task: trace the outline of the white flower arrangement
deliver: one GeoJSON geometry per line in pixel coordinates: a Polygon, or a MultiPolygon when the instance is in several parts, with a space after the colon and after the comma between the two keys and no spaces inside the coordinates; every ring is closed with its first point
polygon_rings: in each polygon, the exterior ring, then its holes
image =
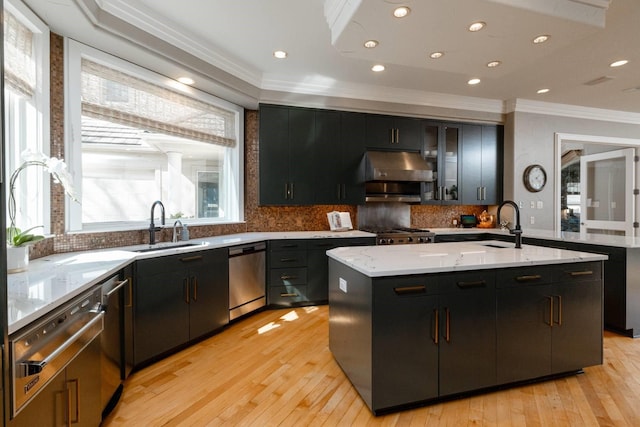
{"type": "Polygon", "coordinates": [[[9,181],[9,195],[8,206],[10,223],[6,232],[7,243],[11,246],[21,246],[44,239],[44,236],[30,233],[33,230],[43,226],[41,225],[35,226],[23,231],[17,227],[15,223],[16,209],[16,202],[14,193],[17,179],[21,171],[30,166],[39,166],[52,175],[54,182],[61,184],[66,192],[74,201],[79,202],[79,199],[72,185],[72,178],[64,161],[55,157],[49,157],[42,153],[27,149],[22,154],[23,162],[12,174],[9,181]]]}

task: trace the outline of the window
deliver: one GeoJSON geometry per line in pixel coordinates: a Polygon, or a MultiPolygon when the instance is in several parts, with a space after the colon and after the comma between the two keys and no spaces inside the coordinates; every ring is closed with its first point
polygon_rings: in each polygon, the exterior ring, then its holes
{"type": "MultiPolygon", "coordinates": [[[[11,174],[23,161],[21,154],[27,149],[49,153],[49,29],[24,4],[16,0],[6,0],[4,4],[4,65],[5,129],[6,151],[5,164],[6,182],[8,182],[11,174]]],[[[26,168],[18,177],[15,190],[16,208],[16,226],[23,229],[42,224],[44,229],[37,232],[50,233],[50,216],[49,175],[44,173],[41,168],[26,168]]]]}
{"type": "Polygon", "coordinates": [[[72,154],[72,166],[76,176],[81,176],[81,206],[70,205],[70,229],[75,230],[100,230],[147,227],[150,219],[150,207],[155,200],[163,201],[167,220],[180,218],[183,223],[206,224],[243,221],[242,183],[243,109],[232,104],[73,41],[67,40],[68,113],[71,120],[67,152],[72,154]]]}

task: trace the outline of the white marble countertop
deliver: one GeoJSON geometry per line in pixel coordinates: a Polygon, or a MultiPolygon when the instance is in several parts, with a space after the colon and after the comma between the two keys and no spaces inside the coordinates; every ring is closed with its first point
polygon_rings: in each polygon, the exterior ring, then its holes
{"type": "Polygon", "coordinates": [[[498,241],[478,241],[480,242],[447,243],[414,245],[367,246],[342,247],[326,251],[330,257],[370,277],[378,277],[445,272],[554,264],[606,260],[608,256],[596,254],[563,250],[522,244],[522,249],[515,249],[514,243],[498,241]]]}
{"type": "Polygon", "coordinates": [[[26,272],[7,275],[8,289],[8,334],[13,333],[111,276],[135,260],[164,256],[255,242],[279,239],[345,238],[362,237],[374,237],[374,234],[354,230],[342,232],[321,231],[291,232],[244,233],[191,240],[177,244],[187,243],[192,245],[178,248],[167,247],[174,245],[170,242],[158,243],[153,247],[163,249],[139,253],[134,251],[148,249],[150,245],[138,245],[115,249],[68,253],[52,255],[31,261],[26,272]]]}
{"type": "MultiPolygon", "coordinates": [[[[597,234],[590,234],[575,232],[557,232],[550,230],[532,229],[523,227],[523,237],[537,238],[546,240],[569,241],[588,244],[617,247],[622,248],[640,248],[640,237],[632,237],[597,234]]],[[[476,234],[487,233],[494,234],[509,235],[509,231],[496,228],[477,228],[430,228],[429,230],[433,232],[437,235],[464,234],[476,234]]]]}

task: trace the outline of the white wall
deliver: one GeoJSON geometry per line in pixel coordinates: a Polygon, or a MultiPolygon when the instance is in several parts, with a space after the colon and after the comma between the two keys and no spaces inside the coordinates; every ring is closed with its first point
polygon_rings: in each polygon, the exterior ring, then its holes
{"type": "Polygon", "coordinates": [[[542,114],[519,112],[507,114],[505,122],[504,183],[504,198],[522,203],[521,216],[522,225],[525,230],[529,228],[554,230],[554,197],[555,179],[554,175],[555,157],[555,133],[563,133],[640,139],[640,125],[542,114]],[[522,176],[524,169],[529,165],[536,163],[542,165],[547,173],[547,184],[543,190],[537,193],[531,193],[524,187],[522,176]],[[533,216],[536,224],[531,225],[529,220],[533,216]],[[542,209],[537,208],[538,202],[542,202],[542,209]],[[532,210],[531,201],[536,206],[532,210]]]}

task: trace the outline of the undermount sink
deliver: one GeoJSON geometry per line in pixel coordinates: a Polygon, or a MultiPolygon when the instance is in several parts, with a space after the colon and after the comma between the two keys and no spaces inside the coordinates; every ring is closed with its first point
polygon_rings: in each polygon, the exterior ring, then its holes
{"type": "Polygon", "coordinates": [[[195,246],[200,246],[201,244],[202,243],[197,243],[193,242],[195,243],[180,243],[165,245],[152,246],[147,248],[135,250],[133,252],[141,253],[148,252],[179,248],[195,246]]]}
{"type": "Polygon", "coordinates": [[[483,244],[483,246],[487,246],[488,247],[504,249],[505,248],[512,248],[512,246],[504,246],[496,244],[488,243],[487,244],[483,244]]]}

